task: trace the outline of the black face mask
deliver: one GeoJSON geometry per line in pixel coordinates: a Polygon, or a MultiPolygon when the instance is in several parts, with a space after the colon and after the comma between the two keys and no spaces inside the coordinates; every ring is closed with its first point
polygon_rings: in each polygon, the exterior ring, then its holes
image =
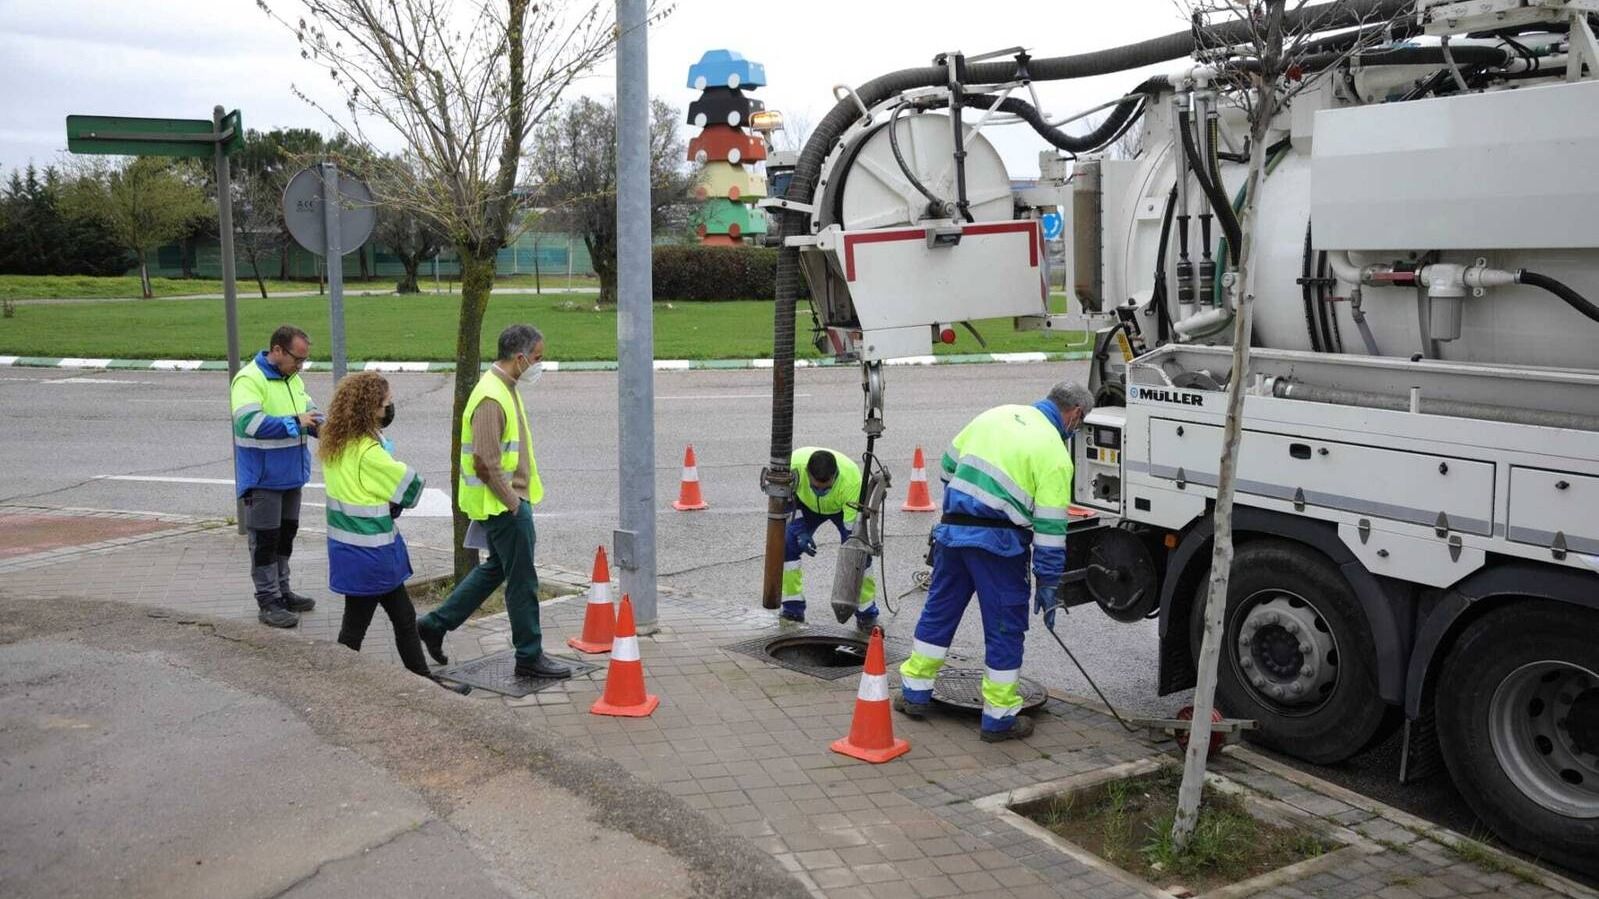
{"type": "Polygon", "coordinates": [[[380,427],[386,429],[393,423],[396,413],[395,407],[393,403],[385,404],[383,417],[380,422],[380,427]]]}

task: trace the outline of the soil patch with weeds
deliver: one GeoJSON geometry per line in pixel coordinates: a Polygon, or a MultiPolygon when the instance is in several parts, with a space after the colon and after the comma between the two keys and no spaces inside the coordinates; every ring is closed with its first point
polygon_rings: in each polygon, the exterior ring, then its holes
{"type": "Polygon", "coordinates": [[[1178,853],[1169,838],[1182,771],[1170,766],[1145,775],[1107,783],[1072,794],[1048,798],[1014,807],[1015,811],[1069,841],[1140,878],[1159,886],[1180,884],[1196,894],[1245,880],[1325,853],[1333,848],[1309,829],[1264,822],[1250,814],[1241,798],[1205,787],[1201,814],[1186,852],[1178,853]]]}

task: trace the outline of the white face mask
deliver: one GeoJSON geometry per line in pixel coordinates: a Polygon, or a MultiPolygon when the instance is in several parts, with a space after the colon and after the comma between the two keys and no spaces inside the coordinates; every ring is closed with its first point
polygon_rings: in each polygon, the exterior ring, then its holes
{"type": "Polygon", "coordinates": [[[542,376],[544,369],[544,363],[540,361],[535,363],[526,370],[520,380],[522,384],[530,386],[537,382],[542,376]]]}

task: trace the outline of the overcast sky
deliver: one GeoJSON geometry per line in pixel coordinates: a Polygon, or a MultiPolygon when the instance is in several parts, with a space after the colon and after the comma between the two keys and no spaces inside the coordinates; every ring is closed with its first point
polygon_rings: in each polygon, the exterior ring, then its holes
{"type": "MultiPolygon", "coordinates": [[[[242,110],[247,128],[306,126],[332,133],[328,121],[290,92],[294,85],[340,109],[326,73],[299,59],[294,39],[248,0],[0,0],[0,57],[7,88],[0,103],[0,169],[56,162],[65,150],[65,117],[68,113],[193,118],[208,118],[213,104],[242,110]]],[[[1170,0],[989,0],[960,4],[945,0],[811,0],[805,3],[754,2],[746,8],[726,0],[681,0],[672,14],[650,32],[650,92],[683,109],[698,93],[686,87],[687,68],[708,48],[731,48],[766,66],[768,86],[755,93],[769,107],[816,123],[832,105],[833,84],[858,84],[891,70],[928,64],[935,52],[958,49],[972,54],[1024,44],[1036,56],[1053,56],[1106,48],[1179,30],[1184,24],[1170,0]]],[[[1138,72],[1049,86],[1041,91],[1049,114],[1075,111],[1120,95],[1144,77],[1138,72]]],[[[1047,147],[1024,126],[993,130],[991,135],[1014,177],[1037,174],[1037,152],[1047,147]]],[[[613,72],[607,67],[581,82],[577,92],[597,96],[614,94],[613,72]]],[[[274,7],[287,18],[298,13],[294,0],[274,0],[274,7]]]]}

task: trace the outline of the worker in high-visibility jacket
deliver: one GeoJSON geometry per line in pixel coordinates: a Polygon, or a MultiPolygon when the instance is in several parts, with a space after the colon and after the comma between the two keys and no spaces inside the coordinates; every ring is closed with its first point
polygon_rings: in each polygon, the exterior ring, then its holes
{"type": "Polygon", "coordinates": [[[309,340],[303,330],[286,324],[273,332],[268,347],[242,366],[231,382],[231,400],[236,492],[243,501],[243,515],[252,562],[251,573],[261,623],[286,629],[298,625],[298,613],[313,609],[316,601],[291,590],[289,562],[300,519],[302,489],[310,479],[311,465],[307,436],[316,436],[322,415],[309,395],[299,374],[309,354],[309,340]]]}
{"type": "Polygon", "coordinates": [[[435,661],[445,664],[444,634],[461,626],[503,582],[517,677],[566,678],[572,669],[550,659],[543,650],[538,603],[538,581],[534,558],[536,539],[532,507],[542,500],[544,491],[533,450],[529,420],[516,385],[533,383],[542,375],[545,341],[532,325],[512,324],[499,334],[497,360],[481,377],[469,397],[460,424],[460,477],[457,483],[457,505],[471,520],[466,544],[486,546],[489,556],[458,583],[444,603],[417,622],[421,641],[435,661]]]}
{"type": "MultiPolygon", "coordinates": [[[[841,542],[848,538],[856,519],[862,481],[861,471],[854,461],[836,451],[814,447],[802,447],[791,453],[791,469],[795,486],[794,512],[786,531],[781,617],[788,620],[804,621],[806,603],[803,588],[802,555],[816,555],[815,531],[827,522],[837,527],[841,542]]],[[[875,601],[876,583],[868,571],[863,579],[855,615],[859,627],[869,630],[879,615],[875,601]]]]}
{"type": "Polygon", "coordinates": [[[973,592],[978,594],[985,644],[981,738],[988,743],[1024,737],[1033,731],[1032,719],[1017,716],[1022,704],[1018,683],[1028,622],[1028,552],[1031,547],[1035,606],[1051,628],[1058,601],[1055,594],[1065,572],[1067,527],[1073,472],[1068,440],[1093,406],[1092,396],[1080,385],[1063,381],[1052,388],[1046,398],[1030,406],[1003,405],[981,413],[960,432],[942,458],[943,515],[933,534],[933,568],[926,603],[914,633],[913,653],[901,666],[902,690],[894,705],[899,712],[918,719],[927,714],[936,678],[973,592]]]}
{"type": "MultiPolygon", "coordinates": [[[[437,681],[428,667],[416,628],[416,613],[404,582],[413,574],[408,551],[397,521],[403,510],[416,507],[425,488],[421,474],[392,456],[392,442],[382,433],[395,421],[395,406],[388,381],[375,371],[348,375],[338,384],[326,419],[319,429],[318,457],[322,460],[326,492],[327,543],[330,590],[345,596],[345,606],[337,642],[359,652],[376,609],[380,606],[389,618],[402,664],[415,675],[437,681]]],[[[460,693],[470,692],[470,687],[462,685],[447,688],[460,693]]]]}

